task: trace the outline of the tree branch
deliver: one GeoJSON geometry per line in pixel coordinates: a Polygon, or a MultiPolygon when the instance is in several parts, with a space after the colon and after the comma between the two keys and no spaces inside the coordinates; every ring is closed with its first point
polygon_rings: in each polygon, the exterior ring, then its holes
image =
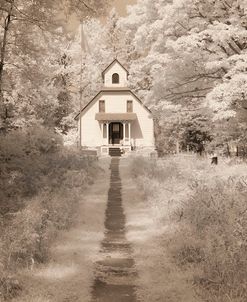
{"type": "Polygon", "coordinates": [[[79,0],[80,3],[84,5],[87,9],[92,11],[92,12],[96,13],[96,11],[91,7],[83,0],[79,0]]]}
{"type": "Polygon", "coordinates": [[[171,93],[164,96],[166,98],[174,97],[176,95],[181,95],[193,93],[198,93],[204,91],[210,90],[214,88],[212,87],[208,87],[199,89],[197,88],[189,91],[175,92],[171,92],[171,93]]]}
{"type": "Polygon", "coordinates": [[[214,79],[220,79],[223,77],[219,76],[215,76],[213,75],[219,72],[219,70],[216,71],[216,72],[209,74],[200,74],[194,78],[195,77],[193,77],[187,79],[189,80],[183,83],[179,83],[175,86],[170,89],[175,89],[186,85],[189,84],[193,83],[205,78],[214,79]]]}

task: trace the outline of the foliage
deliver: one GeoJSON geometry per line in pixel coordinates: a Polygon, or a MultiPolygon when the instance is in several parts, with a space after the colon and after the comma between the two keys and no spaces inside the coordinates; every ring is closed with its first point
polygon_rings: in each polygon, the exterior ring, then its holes
{"type": "MultiPolygon", "coordinates": [[[[236,177],[225,180],[220,180],[213,185],[211,182],[194,184],[195,187],[193,196],[184,207],[184,222],[189,225],[188,236],[193,236],[206,239],[207,243],[199,246],[200,252],[205,255],[199,264],[202,269],[202,273],[195,276],[195,282],[202,292],[201,295],[210,295],[204,301],[225,301],[228,297],[233,301],[245,301],[247,297],[247,293],[245,283],[247,277],[245,267],[247,261],[246,254],[246,234],[247,230],[246,217],[246,199],[247,187],[245,178],[236,177]]],[[[183,232],[183,226],[180,231],[183,232]]]]}
{"type": "Polygon", "coordinates": [[[1,52],[0,61],[0,95],[1,99],[0,106],[0,127],[1,131],[7,131],[11,129],[22,128],[38,121],[52,128],[56,127],[61,128],[65,134],[71,126],[71,123],[66,123],[64,119],[73,111],[73,100],[77,97],[70,91],[69,72],[67,69],[68,61],[70,58],[67,53],[68,46],[70,45],[72,37],[66,32],[65,25],[67,19],[76,14],[79,19],[102,15],[107,5],[107,1],[77,1],[73,0],[65,1],[50,1],[44,0],[40,1],[4,0],[0,2],[0,22],[1,26],[0,35],[1,52]]]}
{"type": "MultiPolygon", "coordinates": [[[[120,18],[115,10],[111,11],[103,27],[99,20],[91,20],[84,23],[84,34],[87,40],[84,44],[85,54],[83,58],[82,101],[86,103],[102,86],[101,72],[113,58],[117,57],[130,70],[129,85],[152,111],[156,120],[156,137],[157,147],[160,154],[175,153],[178,143],[181,150],[193,150],[197,151],[203,148],[211,149],[214,144],[223,150],[227,144],[244,142],[242,134],[246,128],[245,84],[246,72],[245,68],[246,54],[246,24],[244,16],[244,3],[233,0],[223,3],[219,1],[194,1],[190,0],[174,1],[140,1],[129,9],[127,16],[120,18]],[[229,129],[229,119],[232,123],[229,129]]],[[[79,37],[71,45],[71,51],[78,51],[79,37]]]]}
{"type": "MultiPolygon", "coordinates": [[[[157,228],[164,230],[159,238],[159,249],[164,249],[158,254],[162,257],[158,260],[162,267],[162,263],[170,263],[170,270],[175,271],[179,270],[179,274],[194,288],[198,300],[210,302],[237,301],[245,301],[247,297],[246,284],[246,234],[247,230],[246,203],[247,184],[246,179],[246,162],[224,162],[221,158],[219,167],[211,167],[209,160],[199,159],[194,156],[182,156],[170,157],[151,163],[143,158],[135,158],[131,164],[133,176],[144,194],[149,214],[157,228]]],[[[167,277],[168,271],[160,269],[159,274],[163,274],[168,281],[174,295],[174,301],[176,301],[177,279],[171,281],[171,275],[167,277]]],[[[166,299],[166,291],[161,298],[166,299]]]]}
{"type": "Polygon", "coordinates": [[[164,148],[163,152],[167,153],[167,149],[172,148],[168,151],[174,153],[174,146],[165,145],[164,141],[177,140],[183,149],[187,147],[181,134],[181,127],[177,127],[178,120],[186,133],[192,147],[196,142],[194,133],[204,133],[206,141],[210,143],[211,136],[217,145],[217,141],[224,137],[224,144],[232,142],[233,138],[225,133],[217,134],[221,128],[212,127],[212,123],[227,124],[229,117],[236,122],[233,123],[235,132],[246,127],[246,82],[246,22],[245,13],[246,7],[244,3],[235,0],[225,1],[194,1],[190,0],[174,1],[148,1],[139,1],[129,11],[127,17],[122,18],[119,23],[132,41],[133,48],[132,53],[137,52],[139,56],[133,56],[130,68],[130,80],[133,86],[159,119],[159,133],[164,139],[158,138],[160,149],[164,148]],[[198,115],[204,123],[197,123],[198,115]],[[192,135],[188,137],[192,127],[194,129],[192,135]],[[168,111],[172,111],[173,121],[168,111]]]}
{"type": "Polygon", "coordinates": [[[63,147],[61,137],[53,132],[42,127],[36,125],[25,132],[19,130],[13,131],[7,135],[2,135],[0,151],[1,175],[0,189],[1,197],[0,213],[2,223],[1,227],[0,244],[0,297],[4,299],[17,294],[20,289],[20,285],[15,275],[17,270],[22,267],[32,268],[33,264],[46,261],[49,254],[49,247],[57,232],[69,228],[75,219],[77,212],[79,199],[86,186],[92,183],[97,167],[94,159],[82,156],[79,151],[63,147]]]}

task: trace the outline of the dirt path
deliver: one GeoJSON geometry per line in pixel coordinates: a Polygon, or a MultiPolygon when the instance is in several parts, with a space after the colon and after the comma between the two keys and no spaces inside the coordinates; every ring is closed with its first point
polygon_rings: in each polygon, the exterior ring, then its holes
{"type": "Polygon", "coordinates": [[[73,228],[66,232],[62,232],[55,241],[52,248],[50,261],[46,265],[34,267],[34,271],[23,271],[20,277],[22,284],[25,289],[20,297],[14,300],[14,302],[89,302],[91,299],[91,289],[94,279],[94,263],[98,260],[97,256],[100,248],[100,244],[104,237],[104,217],[108,196],[110,173],[108,159],[104,159],[101,163],[105,171],[99,172],[95,180],[93,185],[84,190],[80,196],[80,207],[78,213],[78,220],[73,228]]]}
{"type": "Polygon", "coordinates": [[[136,302],[136,285],[138,281],[135,262],[133,256],[132,246],[127,239],[125,212],[131,208],[128,203],[123,204],[123,191],[127,191],[127,198],[132,198],[138,196],[135,191],[136,187],[133,183],[128,189],[125,177],[129,178],[128,174],[124,174],[121,180],[119,165],[128,164],[128,159],[113,158],[109,167],[109,160],[105,158],[102,162],[106,171],[99,174],[93,185],[86,190],[81,197],[78,215],[78,220],[73,228],[67,232],[62,232],[53,244],[50,262],[44,265],[35,267],[33,271],[24,271],[21,276],[23,288],[25,288],[21,296],[12,302],[136,302]],[[122,189],[122,181],[125,185],[122,189]]]}
{"type": "Polygon", "coordinates": [[[125,219],[126,221],[122,201],[122,186],[119,171],[119,158],[113,158],[111,164],[111,169],[110,188],[108,194],[108,201],[105,216],[105,236],[102,242],[99,258],[96,264],[96,269],[95,278],[92,295],[94,302],[136,302],[135,292],[136,272],[130,243],[126,240],[125,219]]]}
{"type": "Polygon", "coordinates": [[[191,274],[178,268],[167,251],[166,243],[176,230],[176,226],[167,225],[165,221],[161,223],[156,214],[160,215],[159,210],[155,204],[151,204],[152,199],[147,200],[144,193],[138,188],[137,183],[132,177],[131,172],[131,159],[122,159],[120,163],[120,173],[122,181],[122,200],[126,215],[126,235],[127,239],[131,244],[133,248],[133,256],[135,260],[135,265],[138,272],[137,287],[136,295],[139,302],[199,302],[201,301],[195,294],[192,283],[187,280],[193,280],[191,274]]]}

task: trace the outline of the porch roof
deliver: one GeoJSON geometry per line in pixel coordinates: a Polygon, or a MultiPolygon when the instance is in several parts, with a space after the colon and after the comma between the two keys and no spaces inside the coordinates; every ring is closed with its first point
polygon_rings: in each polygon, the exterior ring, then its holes
{"type": "Polygon", "coordinates": [[[96,120],[101,121],[132,121],[137,119],[137,115],[134,113],[104,113],[100,112],[102,113],[96,113],[95,118],[96,120]]]}

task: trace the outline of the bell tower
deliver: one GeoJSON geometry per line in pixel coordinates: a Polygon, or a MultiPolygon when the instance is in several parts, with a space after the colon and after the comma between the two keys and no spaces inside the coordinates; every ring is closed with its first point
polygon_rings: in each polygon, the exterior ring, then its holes
{"type": "Polygon", "coordinates": [[[123,88],[129,86],[127,85],[128,77],[128,72],[123,66],[116,58],[102,73],[103,81],[104,83],[104,87],[109,88],[123,88]]]}

